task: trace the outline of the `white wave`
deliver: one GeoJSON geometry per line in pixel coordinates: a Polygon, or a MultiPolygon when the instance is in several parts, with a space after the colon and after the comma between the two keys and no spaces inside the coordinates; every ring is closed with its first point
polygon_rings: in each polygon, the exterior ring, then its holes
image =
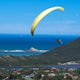
{"type": "Polygon", "coordinates": [[[25,52],[25,50],[0,50],[0,52],[25,52]]]}
{"type": "Polygon", "coordinates": [[[0,50],[0,52],[47,52],[49,50],[39,50],[35,48],[31,47],[33,48],[31,48],[28,50],[0,50]]]}
{"type": "Polygon", "coordinates": [[[35,48],[31,47],[33,48],[31,48],[28,50],[26,51],[31,52],[47,52],[49,50],[39,50],[35,48]]]}

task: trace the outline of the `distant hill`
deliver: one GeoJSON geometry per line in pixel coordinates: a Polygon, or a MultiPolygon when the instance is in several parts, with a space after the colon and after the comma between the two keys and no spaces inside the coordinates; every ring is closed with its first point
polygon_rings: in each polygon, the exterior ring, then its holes
{"type": "Polygon", "coordinates": [[[46,53],[44,53],[38,56],[16,56],[2,55],[0,57],[0,66],[5,66],[12,65],[16,66],[17,65],[22,65],[20,66],[25,65],[48,65],[57,64],[59,62],[74,61],[80,61],[80,38],[76,39],[75,41],[73,41],[70,43],[63,46],[57,47],[54,49],[53,49],[50,51],[46,53]]]}
{"type": "Polygon", "coordinates": [[[60,62],[71,61],[75,61],[79,60],[80,62],[80,38],[79,38],[75,40],[70,43],[63,46],[58,47],[54,49],[53,49],[50,51],[41,55],[40,57],[44,58],[45,57],[47,61],[48,59],[48,62],[52,62],[53,64],[54,60],[56,62],[60,62]],[[53,63],[52,61],[53,59],[53,63]]]}

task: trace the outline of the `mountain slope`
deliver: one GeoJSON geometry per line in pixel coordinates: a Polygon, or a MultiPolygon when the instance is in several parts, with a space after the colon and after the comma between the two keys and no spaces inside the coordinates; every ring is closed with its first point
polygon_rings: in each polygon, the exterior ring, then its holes
{"type": "Polygon", "coordinates": [[[54,60],[58,62],[63,62],[73,60],[71,61],[75,60],[73,61],[80,60],[80,38],[76,39],[78,40],[73,41],[70,43],[66,45],[58,47],[48,52],[41,55],[40,57],[45,58],[48,60],[49,60],[50,63],[53,59],[54,60]]]}

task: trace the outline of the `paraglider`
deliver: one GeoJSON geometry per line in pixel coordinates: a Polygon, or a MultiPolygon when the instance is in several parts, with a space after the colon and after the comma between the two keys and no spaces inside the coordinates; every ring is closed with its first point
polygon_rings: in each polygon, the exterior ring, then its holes
{"type": "Polygon", "coordinates": [[[61,44],[64,42],[60,39],[57,39],[57,41],[60,45],[61,44]]]}
{"type": "Polygon", "coordinates": [[[53,11],[58,10],[64,11],[64,8],[59,6],[55,7],[52,7],[43,11],[43,12],[39,14],[39,15],[35,20],[32,26],[31,31],[32,37],[34,34],[34,32],[37,26],[42,19],[48,14],[53,11]]]}

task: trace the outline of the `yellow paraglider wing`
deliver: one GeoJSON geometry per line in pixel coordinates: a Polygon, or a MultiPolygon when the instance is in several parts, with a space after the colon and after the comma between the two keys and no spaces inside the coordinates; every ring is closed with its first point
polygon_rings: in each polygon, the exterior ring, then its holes
{"type": "Polygon", "coordinates": [[[56,6],[58,7],[54,7],[44,10],[42,13],[41,12],[35,20],[32,26],[31,33],[33,37],[34,33],[34,32],[36,28],[39,23],[46,15],[55,10],[59,10],[64,11],[64,8],[62,7],[56,6]]]}

